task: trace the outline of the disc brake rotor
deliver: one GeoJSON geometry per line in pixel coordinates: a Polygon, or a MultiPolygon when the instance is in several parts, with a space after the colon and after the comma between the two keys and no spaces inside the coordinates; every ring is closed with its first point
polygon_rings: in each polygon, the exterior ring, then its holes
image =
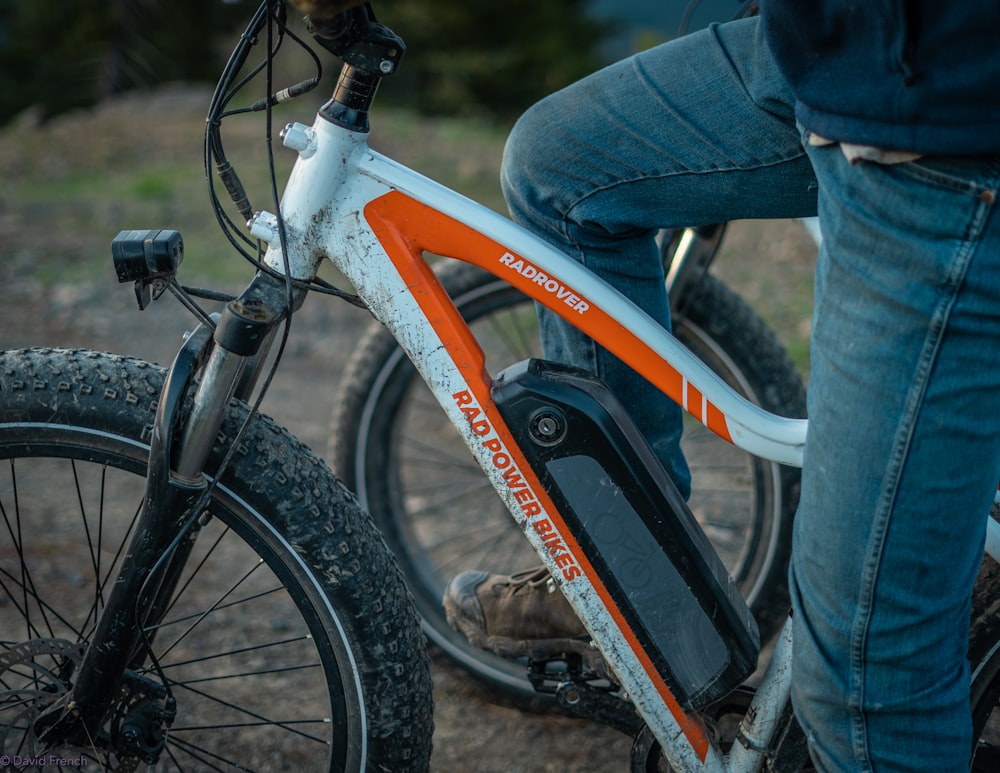
{"type": "MultiPolygon", "coordinates": [[[[6,689],[0,689],[0,756],[9,761],[5,769],[15,770],[22,769],[22,760],[24,769],[39,769],[39,760],[62,760],[93,758],[95,750],[76,747],[54,747],[39,740],[34,733],[35,720],[44,712],[67,695],[71,686],[69,677],[82,662],[85,646],[57,638],[39,638],[16,644],[0,653],[0,684],[8,685],[6,689]]],[[[119,758],[113,769],[118,773],[128,773],[135,770],[139,762],[138,758],[119,758]]]]}

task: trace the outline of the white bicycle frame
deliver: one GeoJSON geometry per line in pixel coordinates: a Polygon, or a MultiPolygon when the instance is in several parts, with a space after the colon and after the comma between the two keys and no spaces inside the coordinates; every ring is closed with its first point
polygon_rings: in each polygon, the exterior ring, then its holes
{"type": "MultiPolygon", "coordinates": [[[[263,212],[251,222],[251,232],[270,245],[264,261],[273,269],[302,280],[314,279],[321,261],[330,259],[407,353],[516,520],[571,602],[675,770],[758,771],[790,696],[791,629],[787,622],[740,732],[741,740],[726,754],[714,746],[700,718],[684,712],[645,652],[530,468],[490,398],[491,375],[486,371],[483,353],[427,262],[426,253],[459,259],[484,268],[540,302],[607,347],[720,436],[752,454],[786,464],[801,466],[807,422],[769,414],[742,398],[635,305],[570,258],[498,214],[369,149],[365,133],[345,129],[320,116],[311,128],[297,123],[282,133],[286,144],[300,153],[281,202],[288,256],[282,255],[278,219],[263,212]],[[551,553],[540,533],[558,534],[565,549],[551,553]]],[[[1000,529],[991,519],[987,551],[1000,556],[1000,529]]]]}

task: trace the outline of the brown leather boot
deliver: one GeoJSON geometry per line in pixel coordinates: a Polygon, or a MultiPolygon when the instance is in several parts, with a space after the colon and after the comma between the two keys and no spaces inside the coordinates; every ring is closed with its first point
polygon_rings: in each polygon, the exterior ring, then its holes
{"type": "Polygon", "coordinates": [[[446,589],[443,601],[449,625],[464,635],[475,646],[506,658],[528,657],[540,660],[576,654],[583,658],[585,667],[601,675],[607,674],[603,658],[591,644],[589,635],[577,616],[544,567],[540,567],[508,576],[477,571],[468,571],[454,577],[446,589]]]}

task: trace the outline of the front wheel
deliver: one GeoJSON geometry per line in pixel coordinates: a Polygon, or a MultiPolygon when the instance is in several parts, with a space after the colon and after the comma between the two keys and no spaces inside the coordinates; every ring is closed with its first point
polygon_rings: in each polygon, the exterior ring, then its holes
{"type": "MultiPolygon", "coordinates": [[[[535,696],[524,666],[476,649],[448,626],[440,603],[447,580],[462,570],[477,569],[507,574],[535,566],[540,562],[407,358],[387,331],[375,324],[356,350],[348,366],[334,414],[329,455],[335,470],[358,494],[363,506],[372,514],[399,560],[418,605],[428,637],[452,658],[494,686],[523,699],[535,696]]],[[[748,600],[765,639],[777,630],[788,610],[786,574],[799,474],[796,470],[753,457],[723,441],[692,419],[687,419],[682,447],[693,473],[693,491],[689,505],[748,600]]],[[[795,417],[804,416],[805,400],[801,379],[774,335],[743,301],[714,277],[707,274],[685,299],[685,313],[674,318],[675,335],[741,394],[768,410],[795,417]]],[[[526,357],[539,356],[540,348],[535,308],[526,296],[492,275],[467,263],[452,263],[438,275],[483,349],[491,374],[526,357]]]]}
{"type": "MultiPolygon", "coordinates": [[[[123,678],[111,714],[85,748],[53,747],[37,738],[35,720],[65,695],[91,638],[142,502],[150,431],[164,372],[141,361],[96,353],[34,350],[0,354],[0,613],[0,754],[6,759],[84,759],[102,770],[133,770],[140,762],[170,770],[426,770],[431,738],[430,681],[426,654],[412,602],[385,545],[348,490],[296,440],[261,415],[254,418],[202,519],[193,550],[161,620],[146,630],[153,657],[140,659],[123,678]],[[176,700],[176,718],[166,723],[156,714],[166,695],[176,700]]],[[[246,407],[234,403],[219,435],[221,445],[234,438],[246,417],[246,407]]],[[[208,468],[217,464],[223,449],[217,444],[208,468]]]]}

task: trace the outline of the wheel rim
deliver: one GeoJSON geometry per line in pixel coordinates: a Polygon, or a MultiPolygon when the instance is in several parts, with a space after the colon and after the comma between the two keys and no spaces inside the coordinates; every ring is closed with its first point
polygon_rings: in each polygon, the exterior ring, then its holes
{"type": "MultiPolygon", "coordinates": [[[[327,641],[329,634],[310,605],[323,602],[317,589],[303,586],[275,556],[273,544],[279,537],[261,520],[251,526],[216,507],[200,535],[186,574],[160,627],[152,632],[159,667],[177,701],[177,713],[158,764],[176,769],[272,769],[279,763],[312,770],[361,766],[365,744],[348,743],[358,724],[361,688],[353,686],[333,702],[326,686],[345,656],[327,641]],[[297,584],[296,597],[309,600],[297,607],[284,585],[297,584]]],[[[3,754],[54,753],[28,731],[34,718],[67,688],[74,662],[65,649],[84,647],[123,552],[124,540],[142,500],[144,448],[118,440],[126,455],[93,449],[98,434],[75,433],[67,443],[31,444],[31,454],[52,453],[50,458],[17,458],[26,449],[4,445],[0,479],[0,653],[8,653],[0,677],[0,735],[3,754]],[[26,648],[25,642],[58,642],[26,648]]],[[[145,660],[121,689],[117,714],[88,748],[58,749],[61,757],[83,756],[107,769],[129,770],[135,763],[121,744],[126,719],[135,722],[161,680],[149,662],[145,660]]],[[[234,507],[242,503],[223,488],[219,494],[234,507]]]]}

